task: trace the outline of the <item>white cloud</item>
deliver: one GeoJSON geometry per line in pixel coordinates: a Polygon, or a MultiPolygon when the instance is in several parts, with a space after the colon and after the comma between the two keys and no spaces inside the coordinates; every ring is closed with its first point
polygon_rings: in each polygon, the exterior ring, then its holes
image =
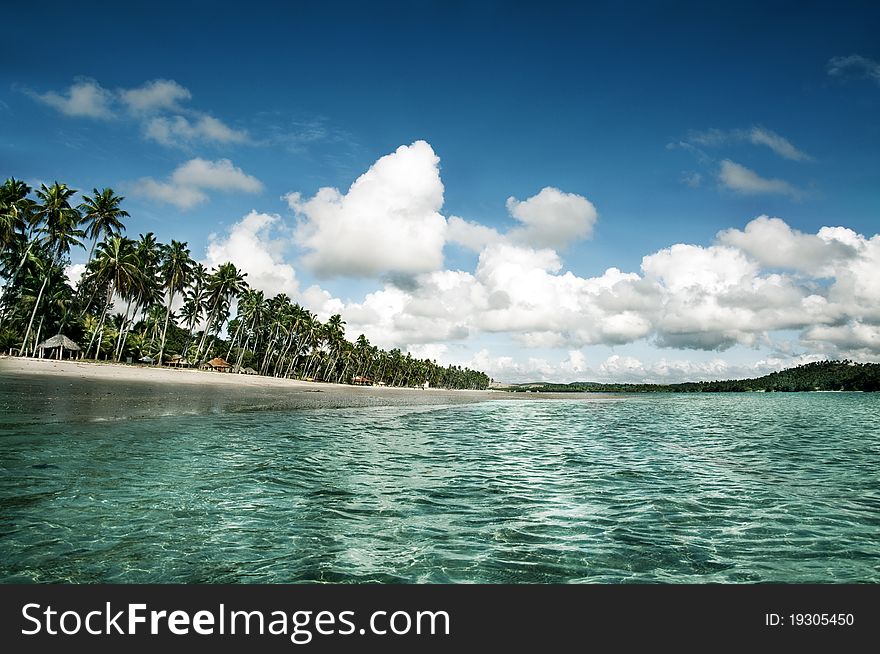
{"type": "Polygon", "coordinates": [[[568,358],[563,361],[562,362],[559,367],[562,371],[572,374],[584,373],[589,369],[587,365],[586,358],[583,352],[576,350],[570,350],[568,354],[568,358]]]}
{"type": "Polygon", "coordinates": [[[246,280],[250,287],[262,291],[270,297],[283,292],[294,299],[299,293],[299,285],[293,266],[284,261],[284,253],[291,245],[290,236],[284,234],[282,221],[279,216],[252,211],[236,223],[223,235],[210,234],[203,263],[210,269],[229,261],[233,262],[241,271],[247,273],[246,280]]]}
{"type": "Polygon", "coordinates": [[[66,115],[74,117],[84,117],[100,119],[109,119],[115,117],[112,108],[113,94],[99,85],[95,80],[84,78],[78,78],[68,89],[66,93],[61,94],[52,91],[42,94],[26,91],[31,97],[57,110],[66,115]]]}
{"type": "Polygon", "coordinates": [[[753,127],[748,132],[748,140],[755,145],[763,145],[768,147],[774,152],[784,158],[795,161],[807,161],[812,160],[810,156],[798,149],[788,140],[772,131],[761,127],[753,127]]]}
{"type": "Polygon", "coordinates": [[[510,234],[511,239],[536,247],[563,248],[573,241],[590,237],[597,218],[597,211],[591,202],[584,197],[573,193],[565,193],[553,187],[545,187],[536,195],[521,202],[513,197],[508,198],[506,205],[510,215],[523,224],[523,227],[513,230],[510,234]]]}
{"type": "Polygon", "coordinates": [[[109,91],[91,78],[77,78],[65,93],[51,91],[41,94],[29,90],[25,91],[29,96],[70,116],[107,119],[116,117],[116,110],[125,108],[130,119],[140,124],[145,137],[163,145],[176,147],[187,146],[197,142],[227,144],[251,142],[247,131],[234,129],[219,119],[200,111],[193,110],[182,105],[193,97],[189,90],[174,80],[158,79],[147,82],[139,87],[109,91]]]}
{"type": "MultiPolygon", "coordinates": [[[[611,268],[599,277],[581,277],[567,271],[555,250],[527,248],[503,240],[484,246],[475,272],[437,271],[416,275],[410,288],[387,283],[360,302],[336,304],[352,325],[384,347],[411,347],[419,344],[461,342],[487,333],[506,334],[522,347],[575,348],[590,345],[621,345],[647,340],[659,346],[678,349],[725,350],[735,345],[776,347],[770,335],[783,330],[802,330],[860,324],[880,326],[880,277],[870,271],[880,270],[880,236],[868,239],[844,228],[825,228],[815,235],[802,234],[779,220],[760,216],[742,230],[721,231],[718,245],[677,244],[643,257],[640,274],[611,268]],[[762,248],[765,237],[781,243],[779,253],[762,248]],[[831,277],[831,282],[817,283],[819,276],[831,277]]],[[[828,334],[828,347],[855,345],[873,347],[871,337],[838,338],[838,331],[819,331],[812,334],[828,334]]]]}
{"type": "Polygon", "coordinates": [[[448,349],[447,345],[440,343],[430,343],[426,344],[419,344],[408,346],[405,348],[414,358],[421,359],[428,359],[442,364],[447,357],[448,349]]]}
{"type": "Polygon", "coordinates": [[[247,143],[248,137],[246,132],[233,129],[214,117],[202,115],[192,121],[180,115],[166,117],[153,117],[144,123],[144,133],[147,138],[168,146],[184,145],[196,141],[201,141],[221,143],[247,143]]]}
{"type": "MultiPolygon", "coordinates": [[[[687,135],[687,140],[671,146],[694,150],[693,144],[709,147],[718,147],[729,143],[746,142],[755,145],[767,147],[779,156],[794,161],[811,161],[812,157],[796,147],[787,139],[775,132],[766,128],[758,126],[754,126],[748,129],[739,129],[723,130],[715,128],[701,131],[692,131],[687,135]]],[[[705,158],[704,153],[697,151],[701,158],[705,158]]]]}
{"type": "Polygon", "coordinates": [[[537,357],[530,357],[522,361],[516,360],[512,357],[503,355],[493,357],[487,349],[481,349],[470,359],[462,364],[473,369],[483,371],[493,379],[508,382],[549,381],[558,379],[557,367],[543,358],[537,357]]]}
{"type": "Polygon", "coordinates": [[[502,242],[506,239],[495,229],[473,222],[469,221],[457,216],[450,216],[447,222],[446,240],[478,253],[489,244],[502,242]]]}
{"type": "Polygon", "coordinates": [[[743,194],[781,194],[796,198],[800,196],[800,191],[786,181],[779,179],[769,179],[761,177],[755,172],[731,160],[726,159],[721,162],[718,178],[724,187],[743,194]]]}
{"type": "Polygon", "coordinates": [[[130,89],[123,89],[119,91],[120,98],[130,111],[137,114],[166,110],[178,110],[180,101],[185,101],[191,99],[191,92],[174,80],[157,79],[146,83],[139,87],[130,89]]]}
{"type": "Polygon", "coordinates": [[[833,57],[827,64],[826,69],[829,75],[836,77],[844,77],[851,76],[868,78],[880,83],[880,62],[854,53],[853,55],[833,57]]]}
{"type": "Polygon", "coordinates": [[[257,193],[263,189],[262,182],[235,166],[227,159],[212,161],[199,158],[194,158],[179,166],[171,175],[168,181],[162,182],[149,178],[143,178],[133,187],[136,193],[174,205],[182,209],[188,209],[207,200],[209,195],[204,191],[209,190],[221,192],[236,192],[257,193]]]}
{"type": "MultiPolygon", "coordinates": [[[[829,264],[835,261],[849,258],[855,255],[855,248],[832,235],[838,233],[825,228],[824,236],[807,234],[794,230],[780,219],[762,215],[747,224],[744,231],[729,229],[719,232],[718,239],[722,243],[737,247],[755,259],[764,266],[786,268],[811,272],[816,276],[824,276],[833,272],[829,264]]],[[[842,236],[845,238],[854,233],[847,230],[842,236]]]]}
{"type": "Polygon", "coordinates": [[[391,272],[412,274],[439,269],[442,265],[447,220],[438,212],[442,206],[444,189],[439,173],[439,159],[429,144],[423,141],[417,141],[409,146],[401,146],[393,153],[382,157],[354,182],[345,194],[334,188],[322,188],[311,198],[305,199],[298,193],[287,194],[286,199],[300,219],[297,235],[298,241],[307,251],[303,262],[319,275],[365,277],[391,272]]]}
{"type": "Polygon", "coordinates": [[[70,285],[75,288],[79,283],[86,269],[86,264],[73,264],[67,266],[64,271],[70,285]]]}

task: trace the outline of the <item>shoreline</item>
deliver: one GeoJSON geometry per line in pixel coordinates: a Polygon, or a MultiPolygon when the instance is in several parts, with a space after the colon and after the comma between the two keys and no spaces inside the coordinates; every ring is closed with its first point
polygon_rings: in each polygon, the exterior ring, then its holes
{"type": "MultiPolygon", "coordinates": [[[[512,393],[494,390],[457,390],[406,388],[381,386],[357,386],[198,370],[113,363],[7,357],[0,357],[0,386],[9,387],[0,403],[27,404],[26,413],[38,422],[75,422],[146,418],[173,415],[202,415],[251,411],[312,409],[334,409],[391,406],[420,406],[462,404],[497,400],[528,401],[578,398],[569,393],[562,394],[512,393]]],[[[595,399],[602,394],[585,394],[581,398],[595,399]]]]}

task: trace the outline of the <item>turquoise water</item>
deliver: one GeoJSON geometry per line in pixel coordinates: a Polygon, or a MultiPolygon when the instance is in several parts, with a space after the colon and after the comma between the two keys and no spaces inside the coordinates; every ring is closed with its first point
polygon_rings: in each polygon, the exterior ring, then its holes
{"type": "Polygon", "coordinates": [[[40,423],[8,401],[0,430],[0,581],[9,582],[749,582],[879,582],[880,574],[880,394],[802,394],[668,395],[537,401],[499,401],[450,406],[254,412],[117,421],[40,423]]]}

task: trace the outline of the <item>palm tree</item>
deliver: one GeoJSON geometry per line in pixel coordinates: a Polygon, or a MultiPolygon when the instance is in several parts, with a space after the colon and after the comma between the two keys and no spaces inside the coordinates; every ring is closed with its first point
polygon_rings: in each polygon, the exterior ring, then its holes
{"type": "Polygon", "coordinates": [[[134,241],[125,237],[115,235],[98,245],[95,259],[93,263],[91,275],[95,276],[96,286],[107,281],[107,289],[103,311],[98,325],[93,334],[86,351],[86,356],[97,338],[95,358],[98,358],[102,346],[104,325],[108,311],[112,305],[114,293],[127,294],[141,273],[134,241]]]}
{"type": "Polygon", "coordinates": [[[264,292],[255,290],[247,289],[242,292],[238,305],[238,324],[226,355],[228,360],[231,356],[242,330],[248,335],[241,352],[236,361],[236,369],[240,368],[241,359],[244,351],[248,349],[249,342],[252,335],[256,330],[264,314],[264,292]]]}
{"type": "Polygon", "coordinates": [[[88,225],[85,233],[87,237],[93,239],[87,262],[91,262],[98,241],[102,236],[119,235],[126,229],[121,219],[130,216],[128,212],[120,208],[120,204],[125,198],[120,196],[116,196],[111,188],[105,188],[100,191],[94,187],[92,197],[85,196],[83,203],[79,206],[84,222],[88,225]]]}
{"type": "Polygon", "coordinates": [[[208,300],[210,308],[207,318],[207,322],[200,342],[196,352],[196,358],[197,362],[201,360],[202,354],[208,335],[216,327],[218,333],[226,319],[225,314],[220,320],[218,325],[218,318],[227,311],[228,305],[232,299],[238,297],[246,287],[245,277],[247,273],[240,273],[236,267],[230,261],[220,265],[216,271],[209,276],[207,288],[208,292],[208,300]]]}
{"type": "Polygon", "coordinates": [[[27,197],[32,190],[26,183],[9,177],[0,189],[0,257],[18,240],[24,236],[31,225],[35,206],[34,202],[27,197]]]}
{"type": "Polygon", "coordinates": [[[328,381],[332,381],[337,361],[342,351],[342,347],[345,342],[343,325],[347,324],[341,318],[341,314],[334,314],[328,321],[326,325],[326,339],[330,350],[331,362],[326,372],[328,377],[328,381]]]}
{"type": "Polygon", "coordinates": [[[190,251],[187,247],[187,243],[172,240],[170,246],[164,246],[162,250],[162,261],[160,270],[163,287],[167,295],[166,315],[162,332],[160,347],[156,365],[161,365],[166,341],[168,324],[171,314],[171,308],[176,294],[182,294],[189,285],[192,277],[195,263],[190,255],[190,251]]]}
{"type": "MultiPolygon", "coordinates": [[[[41,184],[41,189],[36,192],[39,202],[36,206],[35,214],[42,223],[39,230],[42,235],[41,239],[47,247],[52,264],[58,265],[69,252],[72,247],[81,245],[80,239],[85,233],[78,228],[82,218],[78,211],[70,205],[70,200],[76,191],[56,182],[50,187],[41,184]]],[[[50,265],[44,274],[44,281],[36,300],[20,350],[24,350],[29,337],[36,313],[39,308],[43,293],[49,280],[50,265]]]]}
{"type": "Polygon", "coordinates": [[[138,260],[139,275],[134,279],[128,295],[128,304],[125,311],[123,324],[120,330],[114,357],[117,361],[122,358],[127,337],[135,322],[135,317],[147,307],[160,301],[159,267],[161,252],[160,247],[153,233],[149,231],[146,235],[140,234],[134,250],[138,260]],[[133,303],[133,310],[129,320],[129,313],[133,303]]]}

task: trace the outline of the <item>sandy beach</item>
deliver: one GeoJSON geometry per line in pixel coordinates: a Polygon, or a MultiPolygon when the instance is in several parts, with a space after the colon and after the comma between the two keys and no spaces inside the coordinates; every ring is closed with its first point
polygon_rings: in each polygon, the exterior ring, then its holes
{"type": "Polygon", "coordinates": [[[16,388],[18,395],[26,395],[29,402],[36,404],[34,413],[46,416],[47,421],[138,418],[160,415],[217,413],[231,411],[286,409],[310,409],[410,405],[433,405],[477,402],[511,395],[495,391],[481,391],[371,387],[362,387],[206,371],[92,362],[3,357],[0,361],[0,387],[16,388]]]}
{"type": "MultiPolygon", "coordinates": [[[[189,415],[258,410],[323,409],[411,405],[445,405],[497,400],[541,400],[558,398],[573,399],[587,394],[526,394],[490,390],[484,391],[375,387],[364,387],[195,370],[148,366],[10,357],[0,357],[0,388],[14,389],[17,400],[31,403],[31,413],[48,422],[156,417],[160,415],[189,415]]],[[[4,392],[3,402],[12,401],[12,393],[4,392]]]]}

